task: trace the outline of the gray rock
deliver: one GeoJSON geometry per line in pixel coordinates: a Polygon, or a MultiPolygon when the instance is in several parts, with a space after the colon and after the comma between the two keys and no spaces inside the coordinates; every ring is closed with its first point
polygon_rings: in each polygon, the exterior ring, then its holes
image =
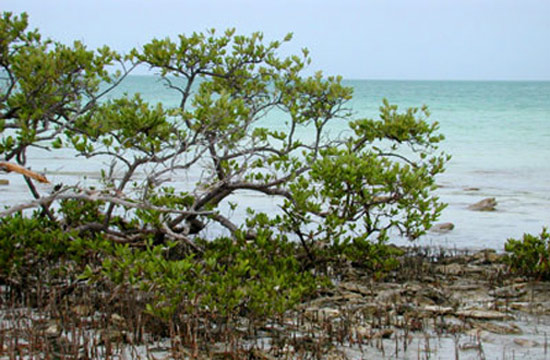
{"type": "Polygon", "coordinates": [[[476,211],[495,211],[496,206],[497,202],[495,198],[487,198],[469,206],[468,209],[476,211]]]}
{"type": "Polygon", "coordinates": [[[55,338],[59,337],[62,331],[61,327],[57,323],[52,321],[53,322],[50,322],[48,327],[45,329],[44,334],[46,337],[51,338],[55,338]]]}
{"type": "Polygon", "coordinates": [[[452,264],[444,265],[439,265],[435,267],[435,270],[440,273],[447,275],[451,275],[456,276],[465,273],[464,266],[460,264],[454,263],[450,263],[452,264]]]}
{"type": "Polygon", "coordinates": [[[438,233],[446,233],[454,229],[455,225],[454,224],[449,222],[447,222],[443,223],[435,224],[435,225],[431,227],[430,231],[438,233]]]}
{"type": "Polygon", "coordinates": [[[332,308],[318,308],[312,307],[305,310],[305,316],[309,319],[313,321],[323,322],[328,321],[340,316],[340,310],[332,308]]]}
{"type": "Polygon", "coordinates": [[[480,264],[492,263],[496,263],[500,261],[502,258],[502,256],[496,253],[497,252],[493,249],[486,249],[473,254],[473,263],[480,264]]]}
{"type": "Polygon", "coordinates": [[[514,338],[514,343],[522,347],[535,347],[539,346],[539,343],[535,341],[527,339],[519,338],[515,339],[514,338]]]}
{"type": "Polygon", "coordinates": [[[454,312],[454,309],[451,307],[432,305],[427,305],[419,309],[423,312],[439,315],[446,315],[450,314],[454,312]]]}
{"type": "Polygon", "coordinates": [[[357,338],[366,338],[368,339],[372,337],[372,335],[373,331],[371,327],[367,325],[368,326],[357,326],[354,330],[354,332],[357,338]]]}
{"type": "Polygon", "coordinates": [[[369,288],[352,282],[344,282],[346,283],[341,283],[339,284],[339,288],[340,288],[347,291],[357,293],[366,296],[371,296],[373,295],[373,291],[369,288]]]}
{"type": "Polygon", "coordinates": [[[392,334],[393,336],[394,331],[393,329],[385,328],[387,329],[383,329],[373,334],[373,338],[376,339],[386,339],[391,338],[392,334]]]}
{"type": "Polygon", "coordinates": [[[517,325],[512,323],[510,324],[498,324],[490,322],[479,322],[474,325],[476,328],[484,330],[494,334],[505,335],[518,335],[523,333],[521,329],[517,325]]]}
{"type": "Polygon", "coordinates": [[[382,303],[399,303],[403,301],[402,298],[402,294],[401,296],[402,290],[400,289],[387,289],[389,290],[384,290],[378,293],[378,294],[375,299],[377,302],[382,303]]]}
{"type": "Polygon", "coordinates": [[[496,298],[519,298],[527,293],[526,284],[516,284],[495,289],[489,292],[490,295],[496,298]]]}
{"type": "Polygon", "coordinates": [[[486,310],[470,309],[472,310],[460,310],[456,312],[456,315],[460,317],[476,319],[481,320],[491,320],[500,321],[508,320],[512,317],[505,313],[500,312],[496,311],[486,310]]]}

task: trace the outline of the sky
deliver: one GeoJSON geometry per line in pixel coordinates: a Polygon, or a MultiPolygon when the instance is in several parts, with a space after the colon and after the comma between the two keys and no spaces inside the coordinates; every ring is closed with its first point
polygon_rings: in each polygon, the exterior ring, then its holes
{"type": "Polygon", "coordinates": [[[482,80],[550,80],[550,0],[302,0],[40,0],[0,0],[0,10],[17,13],[28,12],[31,28],[38,28],[43,35],[65,43],[80,40],[92,48],[106,45],[123,52],[143,45],[154,38],[176,37],[180,33],[188,34],[214,28],[220,31],[235,27],[239,34],[249,34],[256,31],[263,32],[265,40],[278,40],[291,31],[294,35],[293,40],[281,51],[281,55],[296,53],[304,47],[309,48],[313,61],[310,72],[321,70],[328,75],[341,75],[347,79],[482,80]]]}

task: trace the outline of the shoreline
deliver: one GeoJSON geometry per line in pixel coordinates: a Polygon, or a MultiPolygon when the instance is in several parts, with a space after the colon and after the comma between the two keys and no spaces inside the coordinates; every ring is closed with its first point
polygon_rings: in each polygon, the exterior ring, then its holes
{"type": "MultiPolygon", "coordinates": [[[[503,256],[490,249],[473,252],[464,250],[450,251],[430,251],[426,249],[408,249],[406,254],[399,258],[400,266],[382,279],[375,279],[372,273],[350,264],[334,271],[334,286],[319,293],[317,297],[301,304],[281,318],[255,324],[245,317],[238,318],[233,329],[235,337],[244,339],[233,344],[216,342],[208,349],[201,350],[199,358],[221,359],[235,351],[249,351],[253,359],[303,359],[308,354],[328,359],[390,358],[481,359],[499,357],[527,356],[531,358],[546,358],[550,328],[550,283],[511,275],[502,261],[503,256]]],[[[133,342],[131,326],[118,314],[101,314],[75,304],[68,312],[90,327],[94,317],[108,316],[109,328],[87,328],[88,335],[98,347],[106,351],[106,341],[112,348],[112,355],[126,353],[139,354],[135,358],[173,358],[174,339],[165,338],[140,344],[133,342]]],[[[42,334],[54,344],[71,337],[61,318],[46,318],[37,311],[28,309],[39,318],[26,326],[37,334],[42,334]]],[[[1,316],[3,320],[0,333],[4,345],[0,352],[0,359],[5,359],[10,350],[9,335],[18,333],[17,322],[6,320],[10,311],[2,304],[1,316]]],[[[192,358],[193,350],[180,347],[182,358],[192,358]]]]}

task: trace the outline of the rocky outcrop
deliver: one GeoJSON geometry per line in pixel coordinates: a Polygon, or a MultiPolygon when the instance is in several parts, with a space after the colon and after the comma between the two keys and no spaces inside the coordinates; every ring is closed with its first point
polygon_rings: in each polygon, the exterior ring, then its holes
{"type": "Polygon", "coordinates": [[[550,282],[531,282],[521,277],[515,277],[507,272],[502,255],[491,249],[444,256],[435,260],[429,256],[412,255],[416,262],[403,262],[403,266],[383,279],[373,280],[371,276],[359,269],[353,273],[353,277],[345,277],[321,297],[311,300],[299,307],[304,320],[299,321],[301,332],[322,328],[345,330],[354,342],[379,346],[384,342],[394,345],[400,341],[423,343],[428,335],[436,333],[439,339],[447,337],[455,342],[454,351],[482,351],[486,342],[494,344],[505,341],[512,347],[536,347],[536,339],[533,335],[537,325],[529,325],[535,317],[540,322],[544,315],[550,322],[550,282]],[[523,336],[521,340],[513,336],[523,336]],[[465,334],[462,338],[456,334],[465,334]]]}

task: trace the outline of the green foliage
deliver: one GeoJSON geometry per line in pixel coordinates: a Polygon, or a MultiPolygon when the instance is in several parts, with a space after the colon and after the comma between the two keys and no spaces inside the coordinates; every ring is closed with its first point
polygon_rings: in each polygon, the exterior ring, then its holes
{"type": "Polygon", "coordinates": [[[120,56],[106,47],[93,51],[87,50],[83,44],[77,41],[70,46],[48,40],[43,40],[37,31],[27,31],[28,15],[14,16],[10,13],[3,13],[0,28],[0,69],[2,76],[0,83],[0,117],[2,121],[0,133],[7,127],[14,129],[14,133],[2,138],[0,142],[0,151],[7,161],[15,157],[18,162],[24,164],[26,160],[26,151],[29,146],[35,146],[40,142],[51,141],[54,148],[59,148],[62,144],[59,136],[63,130],[71,130],[75,118],[81,113],[90,109],[94,103],[101,82],[111,83],[116,79],[107,72],[106,66],[121,60],[120,56]]]}
{"type": "Polygon", "coordinates": [[[242,238],[236,241],[229,238],[219,238],[205,243],[205,252],[200,256],[189,254],[180,259],[170,259],[169,254],[177,244],[171,243],[166,246],[148,244],[144,249],[131,248],[126,245],[116,245],[113,253],[103,261],[100,276],[93,272],[91,268],[84,272],[83,277],[99,281],[108,281],[119,287],[124,287],[127,292],[143,292],[149,299],[146,308],[149,313],[165,320],[173,319],[191,314],[202,314],[206,317],[218,317],[229,320],[244,312],[249,318],[262,319],[277,314],[281,314],[309,296],[322,284],[327,284],[321,279],[315,279],[310,273],[301,271],[301,265],[294,257],[295,245],[287,242],[264,239],[254,243],[248,242],[242,238]]]}
{"type": "Polygon", "coordinates": [[[522,240],[513,239],[509,239],[505,245],[505,251],[508,253],[505,260],[512,272],[516,273],[540,280],[546,280],[550,279],[550,234],[545,227],[538,236],[530,234],[524,234],[522,240]]]}
{"type": "Polygon", "coordinates": [[[101,209],[103,205],[101,202],[97,202],[69,199],[61,202],[59,212],[63,216],[66,226],[71,227],[76,227],[92,223],[97,223],[103,220],[101,209]]]}
{"type": "Polygon", "coordinates": [[[62,277],[64,282],[78,276],[84,265],[93,261],[99,252],[103,253],[111,244],[94,237],[80,238],[77,233],[65,231],[47,218],[36,215],[31,217],[16,216],[0,218],[0,280],[24,287],[19,290],[29,291],[41,281],[47,281],[50,277],[54,283],[59,281],[58,276],[62,277]]]}
{"type": "Polygon", "coordinates": [[[18,215],[17,216],[4,218],[0,219],[0,273],[2,277],[18,276],[17,274],[42,262],[57,258],[65,254],[66,248],[63,239],[67,238],[60,229],[52,229],[52,225],[46,220],[37,217],[31,218],[24,218],[18,215]]]}
{"type": "Polygon", "coordinates": [[[374,242],[358,239],[354,239],[350,242],[337,243],[329,249],[329,253],[333,256],[340,257],[339,261],[350,261],[355,266],[369,270],[374,278],[382,278],[387,274],[398,267],[399,263],[399,259],[404,253],[404,251],[396,247],[380,242],[374,242]]]}
{"type": "MultiPolygon", "coordinates": [[[[102,145],[115,151],[131,148],[154,153],[159,151],[162,142],[177,134],[176,130],[167,120],[167,113],[159,102],[153,109],[143,101],[139,95],[135,95],[133,99],[123,98],[110,101],[103,104],[95,111],[79,120],[77,126],[88,135],[91,141],[101,140],[102,145]]],[[[94,149],[82,147],[76,149],[82,152],[92,153],[94,149]]],[[[80,136],[76,135],[77,143],[80,136]]]]}

